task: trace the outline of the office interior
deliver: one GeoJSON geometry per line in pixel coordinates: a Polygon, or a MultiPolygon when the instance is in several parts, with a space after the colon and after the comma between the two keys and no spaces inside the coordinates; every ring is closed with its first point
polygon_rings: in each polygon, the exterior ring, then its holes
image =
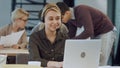
{"type": "MultiPolygon", "coordinates": [[[[112,55],[110,61],[110,63],[111,61],[113,66],[116,61],[114,60],[116,56],[117,53],[119,53],[120,47],[120,6],[119,8],[120,4],[120,0],[6,0],[8,1],[4,0],[0,0],[0,27],[2,27],[2,26],[7,24],[10,23],[11,20],[10,19],[11,13],[14,9],[18,7],[23,8],[29,12],[30,14],[27,25],[26,24],[27,36],[29,37],[31,31],[34,26],[38,24],[39,20],[38,15],[39,10],[43,8],[46,3],[51,3],[62,2],[64,1],[67,5],[68,3],[69,7],[73,7],[78,5],[83,4],[91,6],[100,10],[104,13],[109,16],[114,25],[116,26],[117,30],[117,38],[114,44],[112,55]]],[[[120,57],[119,54],[118,56],[120,57]]]]}

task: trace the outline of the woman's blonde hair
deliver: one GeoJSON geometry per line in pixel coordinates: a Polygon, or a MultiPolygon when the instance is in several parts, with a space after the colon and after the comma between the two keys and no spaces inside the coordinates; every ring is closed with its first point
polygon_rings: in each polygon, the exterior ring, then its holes
{"type": "Polygon", "coordinates": [[[24,16],[29,16],[29,13],[23,9],[21,8],[17,8],[12,12],[11,17],[11,19],[12,21],[16,19],[21,18],[24,16]]]}
{"type": "Polygon", "coordinates": [[[57,12],[61,14],[61,12],[59,8],[56,4],[52,4],[48,3],[47,6],[46,4],[42,11],[41,16],[41,21],[45,22],[44,21],[44,18],[45,16],[48,12],[49,11],[51,10],[57,12]]]}

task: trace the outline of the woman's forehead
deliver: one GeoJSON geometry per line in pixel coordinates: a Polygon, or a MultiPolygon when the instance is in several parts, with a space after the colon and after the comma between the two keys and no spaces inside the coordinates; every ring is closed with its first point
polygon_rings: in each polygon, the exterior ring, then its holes
{"type": "Polygon", "coordinates": [[[47,12],[46,15],[49,16],[61,16],[61,13],[56,11],[51,10],[47,12]]]}

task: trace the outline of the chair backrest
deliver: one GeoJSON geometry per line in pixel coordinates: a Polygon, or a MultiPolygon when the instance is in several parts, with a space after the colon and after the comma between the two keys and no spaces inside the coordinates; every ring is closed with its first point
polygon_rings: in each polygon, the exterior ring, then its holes
{"type": "Polygon", "coordinates": [[[29,57],[28,56],[30,55],[26,54],[17,54],[16,57],[16,64],[28,64],[29,57]]]}

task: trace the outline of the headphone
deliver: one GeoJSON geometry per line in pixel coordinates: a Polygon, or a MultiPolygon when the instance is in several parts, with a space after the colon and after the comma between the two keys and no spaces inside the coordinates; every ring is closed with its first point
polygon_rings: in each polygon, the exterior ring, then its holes
{"type": "Polygon", "coordinates": [[[41,22],[42,20],[41,16],[42,12],[43,9],[41,9],[38,14],[38,17],[41,22]]]}

